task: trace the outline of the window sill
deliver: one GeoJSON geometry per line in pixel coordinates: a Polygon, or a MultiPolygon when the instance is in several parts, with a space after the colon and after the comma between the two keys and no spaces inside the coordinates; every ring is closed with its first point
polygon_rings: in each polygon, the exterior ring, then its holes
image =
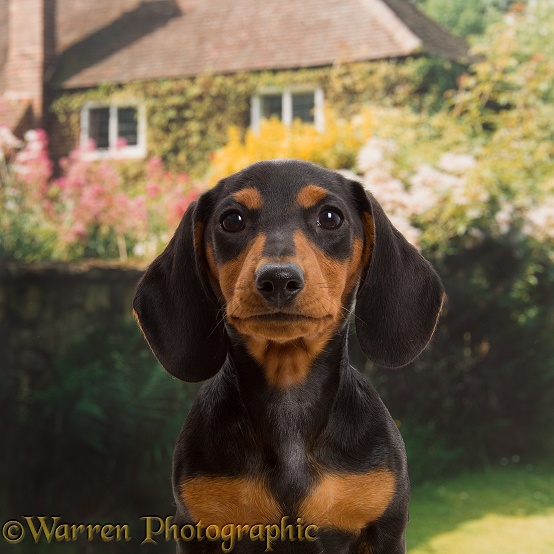
{"type": "Polygon", "coordinates": [[[119,148],[87,151],[82,154],[83,159],[91,161],[102,160],[113,160],[136,159],[146,158],[146,147],[138,147],[125,147],[119,148]]]}

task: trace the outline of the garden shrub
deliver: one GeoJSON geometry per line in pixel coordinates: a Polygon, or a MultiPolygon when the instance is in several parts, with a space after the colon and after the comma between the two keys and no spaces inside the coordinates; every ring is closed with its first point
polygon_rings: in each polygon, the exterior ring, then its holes
{"type": "Polygon", "coordinates": [[[243,139],[240,129],[234,126],[230,130],[227,144],[214,153],[208,180],[213,183],[257,161],[280,158],[293,158],[310,161],[332,169],[350,168],[354,166],[359,148],[369,139],[371,127],[371,114],[366,111],[350,121],[339,118],[328,110],[325,119],[325,130],[320,132],[312,125],[296,120],[290,128],[274,118],[261,122],[259,131],[247,130],[243,139]]]}
{"type": "Polygon", "coordinates": [[[88,154],[93,144],[71,152],[68,157],[60,160],[61,175],[54,178],[48,150],[48,137],[42,129],[27,132],[25,142],[12,141],[12,146],[4,148],[0,165],[3,169],[0,184],[0,258],[22,261],[51,260],[66,260],[92,258],[126,260],[130,257],[151,259],[167,243],[189,203],[198,195],[198,190],[187,174],[166,171],[159,158],[152,158],[143,163],[131,165],[127,162],[91,161],[88,154]]]}
{"type": "Polygon", "coordinates": [[[432,261],[441,275],[448,294],[448,302],[433,341],[419,359],[402,370],[390,372],[373,367],[371,377],[395,418],[399,420],[407,444],[412,476],[416,481],[463,469],[487,466],[514,459],[529,463],[538,457],[551,454],[554,419],[552,412],[554,381],[554,346],[551,339],[554,333],[552,314],[554,282],[554,263],[545,256],[535,257],[529,240],[499,240],[487,237],[478,244],[432,261]]]}
{"type": "Polygon", "coordinates": [[[377,110],[374,115],[373,138],[362,151],[358,163],[361,179],[383,204],[399,228],[414,242],[435,265],[445,284],[449,298],[434,339],[421,358],[400,372],[371,368],[371,377],[405,434],[411,470],[416,480],[463,468],[519,460],[552,453],[554,421],[554,342],[554,143],[550,121],[554,107],[554,66],[548,53],[554,50],[553,5],[543,0],[513,13],[486,34],[479,48],[480,57],[460,82],[460,89],[452,98],[452,110],[434,116],[410,114],[408,128],[401,126],[406,120],[405,110],[377,110]]]}
{"type": "MultiPolygon", "coordinates": [[[[65,523],[82,522],[130,523],[133,542],[117,541],[116,552],[136,552],[144,535],[144,526],[139,517],[146,515],[164,517],[173,513],[170,478],[173,444],[196,392],[197,386],[175,382],[155,360],[134,323],[118,321],[85,329],[80,337],[61,351],[52,362],[50,370],[34,374],[29,371],[11,370],[3,376],[0,398],[3,413],[11,416],[0,423],[3,438],[2,461],[3,483],[0,507],[3,514],[60,515],[65,523]]],[[[78,541],[74,553],[83,551],[83,541],[78,541]]],[[[110,546],[99,542],[99,551],[109,551],[110,546]]],[[[174,544],[170,540],[168,551],[174,551],[174,544]]]]}

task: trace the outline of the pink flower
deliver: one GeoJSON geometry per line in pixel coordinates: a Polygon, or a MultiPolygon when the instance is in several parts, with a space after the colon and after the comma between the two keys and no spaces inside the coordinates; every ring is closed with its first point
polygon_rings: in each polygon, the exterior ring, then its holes
{"type": "MultiPolygon", "coordinates": [[[[48,151],[48,138],[44,130],[33,130],[26,134],[25,142],[17,143],[17,149],[9,161],[11,170],[16,177],[15,186],[23,199],[23,210],[40,214],[50,227],[56,226],[58,241],[54,248],[59,252],[67,251],[67,247],[79,243],[88,243],[93,249],[96,244],[104,245],[110,241],[118,240],[116,251],[121,249],[122,240],[131,246],[135,243],[147,245],[153,253],[161,237],[166,237],[178,223],[189,204],[198,196],[198,191],[191,189],[189,176],[185,173],[173,173],[166,170],[160,158],[153,158],[147,161],[144,180],[129,185],[124,181],[117,165],[107,160],[93,161],[87,154],[96,147],[91,140],[60,160],[59,166],[61,173],[60,177],[52,178],[52,165],[48,151]],[[135,194],[142,189],[144,194],[135,194]]],[[[5,133],[5,142],[13,137],[5,133]]],[[[120,141],[118,146],[124,146],[124,141],[120,141]]]]}
{"type": "Polygon", "coordinates": [[[146,186],[146,192],[148,197],[150,198],[154,198],[160,194],[161,190],[160,186],[156,183],[152,182],[148,182],[146,186]]]}
{"type": "Polygon", "coordinates": [[[147,178],[150,179],[158,179],[163,171],[163,163],[160,157],[153,157],[148,160],[146,168],[147,178]]]}
{"type": "Polygon", "coordinates": [[[118,136],[115,147],[117,149],[115,150],[124,148],[128,145],[128,141],[123,137],[119,137],[118,136]]]}
{"type": "Polygon", "coordinates": [[[80,222],[76,222],[67,232],[64,237],[67,243],[72,243],[85,240],[87,236],[87,231],[85,226],[80,222]]]}
{"type": "Polygon", "coordinates": [[[168,223],[171,227],[175,227],[180,221],[191,202],[196,199],[199,195],[199,191],[193,191],[181,197],[174,200],[170,208],[168,216],[168,223]]]}

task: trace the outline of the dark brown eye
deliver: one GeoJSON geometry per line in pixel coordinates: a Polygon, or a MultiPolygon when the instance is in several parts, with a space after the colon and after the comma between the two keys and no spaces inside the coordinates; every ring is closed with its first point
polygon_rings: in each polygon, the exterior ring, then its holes
{"type": "Polygon", "coordinates": [[[333,230],[338,228],[342,225],[343,221],[343,217],[340,211],[336,209],[328,208],[324,208],[319,214],[317,220],[317,225],[322,228],[326,230],[333,230]]]}
{"type": "Polygon", "coordinates": [[[221,218],[220,222],[221,226],[224,230],[228,232],[235,233],[240,231],[244,229],[245,225],[245,221],[243,216],[239,212],[235,211],[225,212],[221,218]]]}

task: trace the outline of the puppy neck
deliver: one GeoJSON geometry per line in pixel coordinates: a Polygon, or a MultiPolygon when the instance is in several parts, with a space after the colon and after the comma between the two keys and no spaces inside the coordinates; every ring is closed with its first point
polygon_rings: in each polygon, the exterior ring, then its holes
{"type": "Polygon", "coordinates": [[[279,405],[287,398],[297,398],[300,412],[305,411],[307,417],[311,411],[329,410],[340,385],[340,375],[349,365],[347,343],[347,325],[340,331],[327,341],[317,356],[302,367],[295,365],[306,360],[310,356],[298,347],[298,353],[290,354],[296,347],[291,345],[288,350],[280,348],[279,344],[268,346],[268,357],[277,356],[282,353],[282,357],[274,361],[276,368],[264,367],[250,352],[243,342],[233,340],[228,359],[230,369],[236,376],[241,397],[245,405],[257,419],[267,413],[268,405],[273,404],[279,405]],[[279,382],[276,384],[270,372],[275,369],[283,373],[279,382]],[[287,386],[283,386],[286,381],[287,386]]]}

